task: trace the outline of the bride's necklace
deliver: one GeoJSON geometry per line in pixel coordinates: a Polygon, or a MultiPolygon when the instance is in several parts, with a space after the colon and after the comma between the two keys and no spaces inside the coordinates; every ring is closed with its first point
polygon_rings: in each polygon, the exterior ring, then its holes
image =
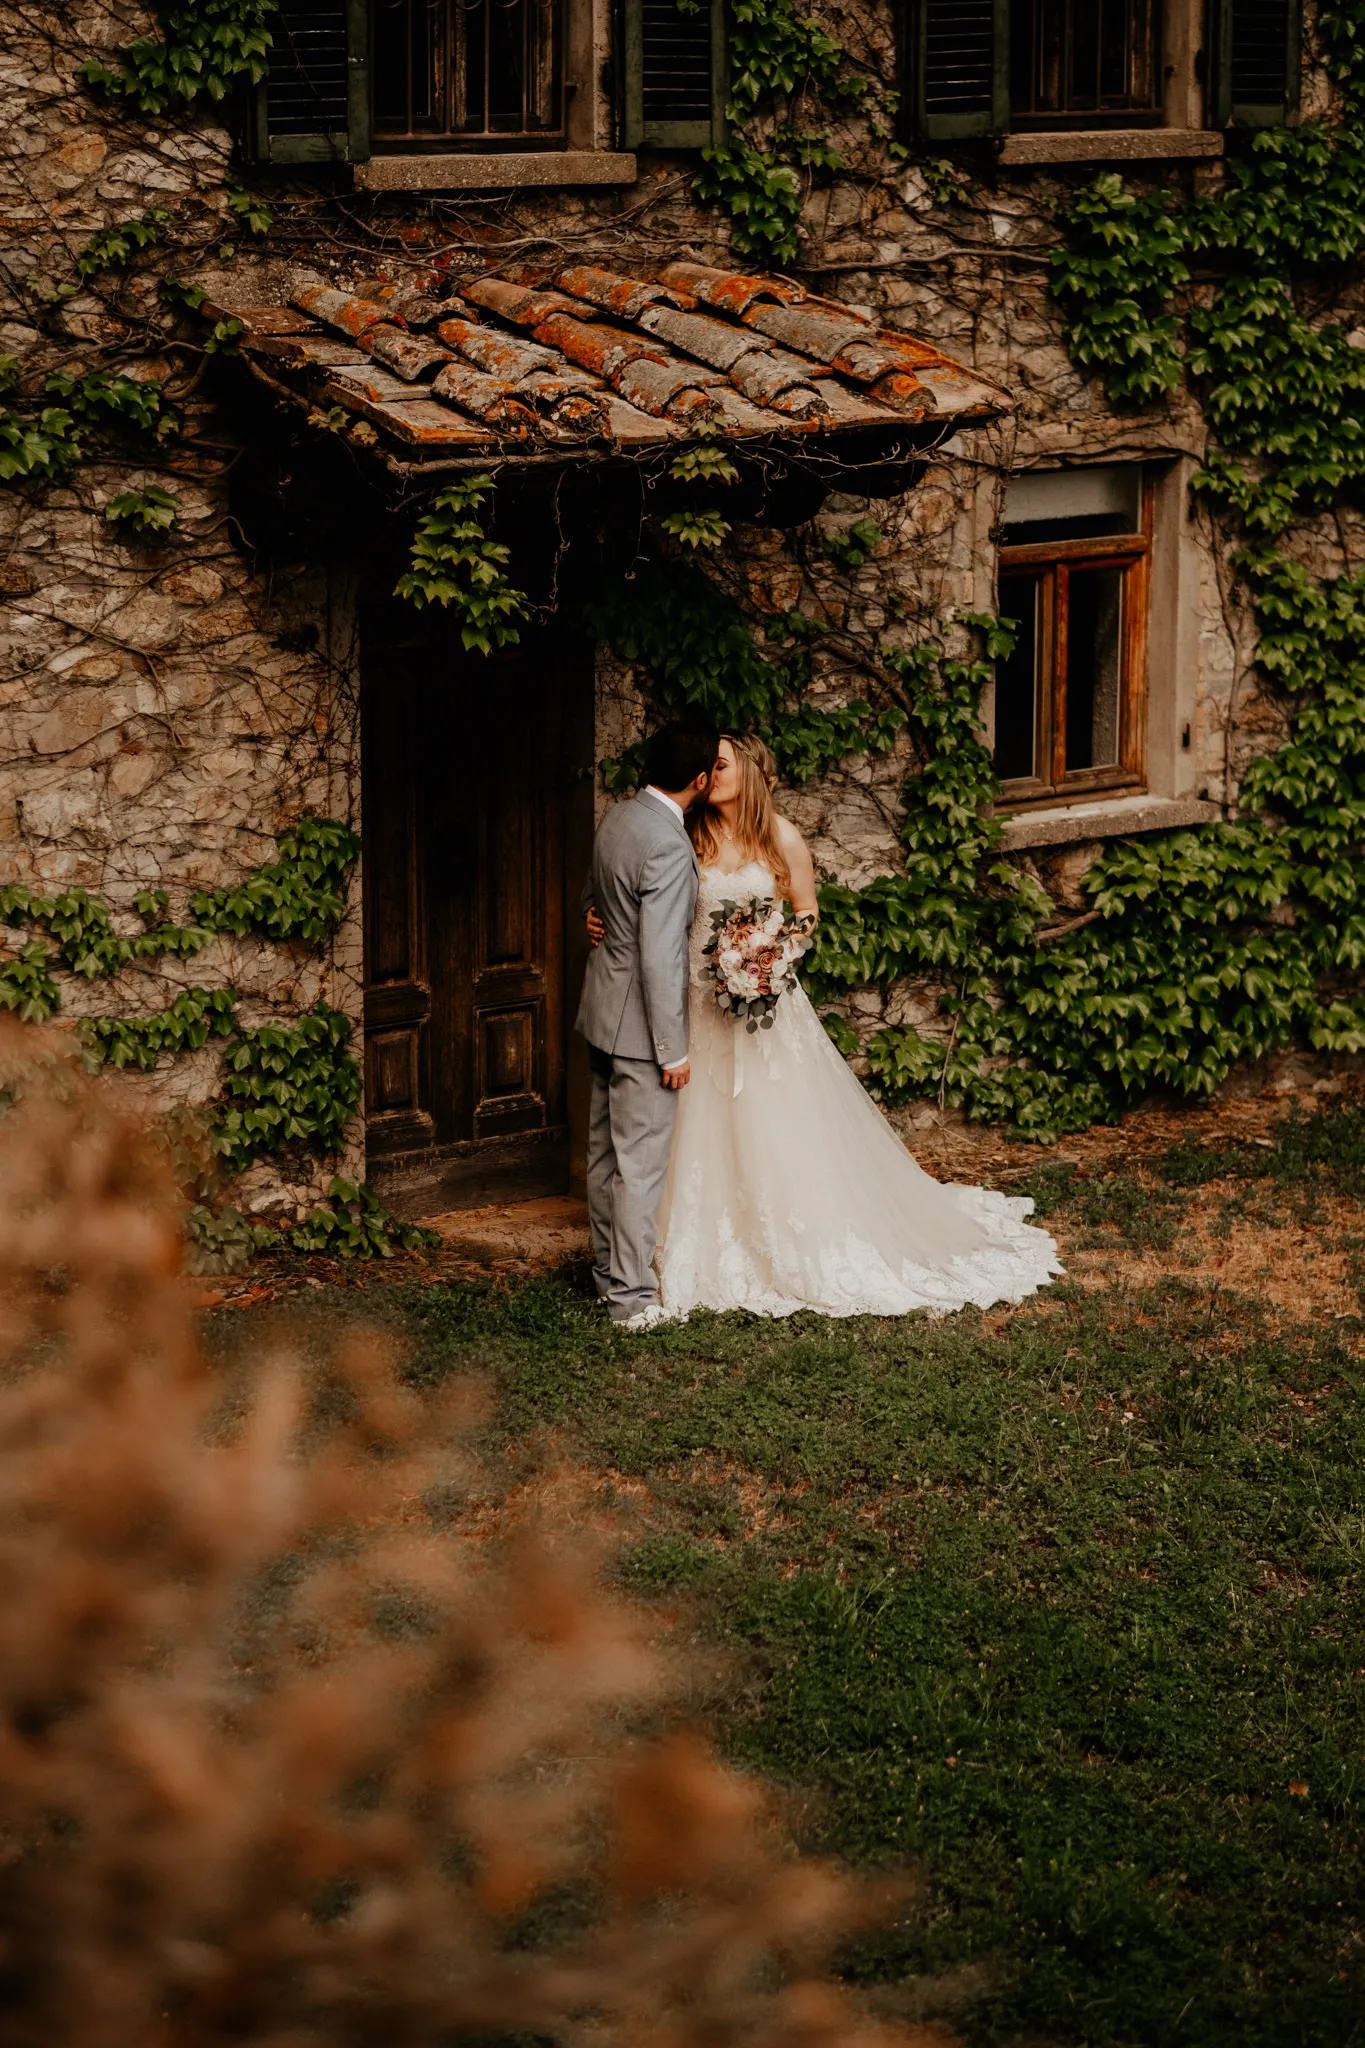
{"type": "Polygon", "coordinates": [[[725,855],[738,853],[740,849],[732,834],[722,825],[717,835],[714,865],[719,872],[725,875],[736,873],[748,863],[742,860],[736,861],[733,866],[726,865],[725,855]]]}

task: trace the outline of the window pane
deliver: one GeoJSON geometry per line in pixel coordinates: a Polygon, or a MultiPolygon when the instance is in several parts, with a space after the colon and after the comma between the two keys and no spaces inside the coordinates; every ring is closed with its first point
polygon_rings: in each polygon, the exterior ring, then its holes
{"type": "Polygon", "coordinates": [[[1100,0],[1093,0],[1090,6],[1079,0],[1071,9],[1071,33],[1069,39],[1069,91],[1065,103],[1073,110],[1088,110],[1097,104],[1097,83],[1100,66],[1101,19],[1109,12],[1100,0]]]}
{"type": "Polygon", "coordinates": [[[1042,616],[1042,578],[1011,577],[1001,583],[1001,615],[1016,622],[1017,636],[1014,652],[996,664],[994,767],[1002,782],[1035,775],[1042,616]]]}
{"type": "Polygon", "coordinates": [[[524,72],[523,57],[524,9],[516,0],[492,0],[489,16],[489,125],[491,129],[514,130],[521,126],[524,72]]]}
{"type": "Polygon", "coordinates": [[[1137,72],[1137,50],[1130,32],[1128,0],[1101,0],[1099,15],[1098,97],[1107,104],[1122,104],[1130,91],[1130,70],[1137,72]]]}
{"type": "Polygon", "coordinates": [[[1010,0],[1010,108],[1014,117],[1056,124],[1099,112],[1114,120],[1133,113],[1155,116],[1159,108],[1156,0],[1010,0]]]}
{"type": "Polygon", "coordinates": [[[1105,464],[1073,469],[1027,472],[1010,478],[1006,486],[1003,545],[1015,545],[1038,541],[1110,536],[1141,532],[1142,524],[1141,501],[1142,470],[1139,464],[1105,464]]]}
{"type": "Polygon", "coordinates": [[[1120,694],[1122,659],[1122,588],[1125,571],[1119,568],[1072,570],[1069,576],[1066,671],[1066,767],[1068,772],[1118,765],[1120,694]]]}
{"type": "Polygon", "coordinates": [[[481,5],[466,5],[463,0],[457,0],[452,12],[453,37],[454,91],[452,125],[455,129],[482,132],[487,129],[486,98],[487,10],[481,5]]]}
{"type": "Polygon", "coordinates": [[[375,137],[390,147],[416,146],[442,137],[477,145],[481,137],[527,137],[548,144],[562,132],[564,113],[562,68],[563,0],[372,0],[372,126],[375,137]]]}

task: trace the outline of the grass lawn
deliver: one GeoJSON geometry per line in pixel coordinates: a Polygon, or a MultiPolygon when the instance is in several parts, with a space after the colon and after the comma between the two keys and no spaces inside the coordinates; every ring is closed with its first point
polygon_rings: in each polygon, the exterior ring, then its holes
{"type": "MultiPolygon", "coordinates": [[[[1032,1180],[1075,1276],[1023,1308],[931,1321],[709,1318],[631,1338],[610,1331],[572,1273],[504,1289],[406,1283],[314,1290],[309,1311],[321,1328],[361,1312],[409,1334],[419,1384],[476,1362],[502,1389],[497,1428],[522,1464],[540,1454],[593,1478],[595,1500],[616,1498],[630,1539],[618,1569],[683,1638],[727,1651],[703,1711],[729,1753],[786,1791],[802,1843],[866,1864],[911,1865],[924,1880],[916,1907],[849,1963],[872,1984],[930,1977],[919,1999],[971,2041],[1333,2048],[1365,2040],[1365,1405],[1361,1364],[1365,1111],[1348,1106],[1289,1122],[1255,1143],[1181,1143],[1132,1167],[1043,1165],[1032,1180]],[[1218,1244],[1257,1243],[1263,1264],[1234,1287],[1214,1264],[1218,1244]]],[[[213,1319],[241,1342],[257,1312],[213,1319]]]]}

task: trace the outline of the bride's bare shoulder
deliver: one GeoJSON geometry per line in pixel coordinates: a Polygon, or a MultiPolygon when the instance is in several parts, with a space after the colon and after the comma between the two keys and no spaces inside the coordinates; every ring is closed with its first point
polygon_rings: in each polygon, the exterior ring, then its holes
{"type": "Polygon", "coordinates": [[[773,812],[778,841],[784,854],[789,856],[799,849],[804,850],[806,845],[804,838],[797,826],[779,812],[773,812]]]}

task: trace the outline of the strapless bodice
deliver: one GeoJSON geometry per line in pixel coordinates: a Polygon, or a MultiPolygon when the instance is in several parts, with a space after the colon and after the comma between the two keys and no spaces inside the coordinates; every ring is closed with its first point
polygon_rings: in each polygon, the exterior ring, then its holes
{"type": "Polygon", "coordinates": [[[690,975],[694,984],[706,981],[703,949],[712,936],[711,914],[724,903],[742,905],[757,900],[772,900],[776,894],[774,874],[763,862],[751,861],[728,873],[713,865],[700,868],[698,894],[690,942],[690,975]]]}

